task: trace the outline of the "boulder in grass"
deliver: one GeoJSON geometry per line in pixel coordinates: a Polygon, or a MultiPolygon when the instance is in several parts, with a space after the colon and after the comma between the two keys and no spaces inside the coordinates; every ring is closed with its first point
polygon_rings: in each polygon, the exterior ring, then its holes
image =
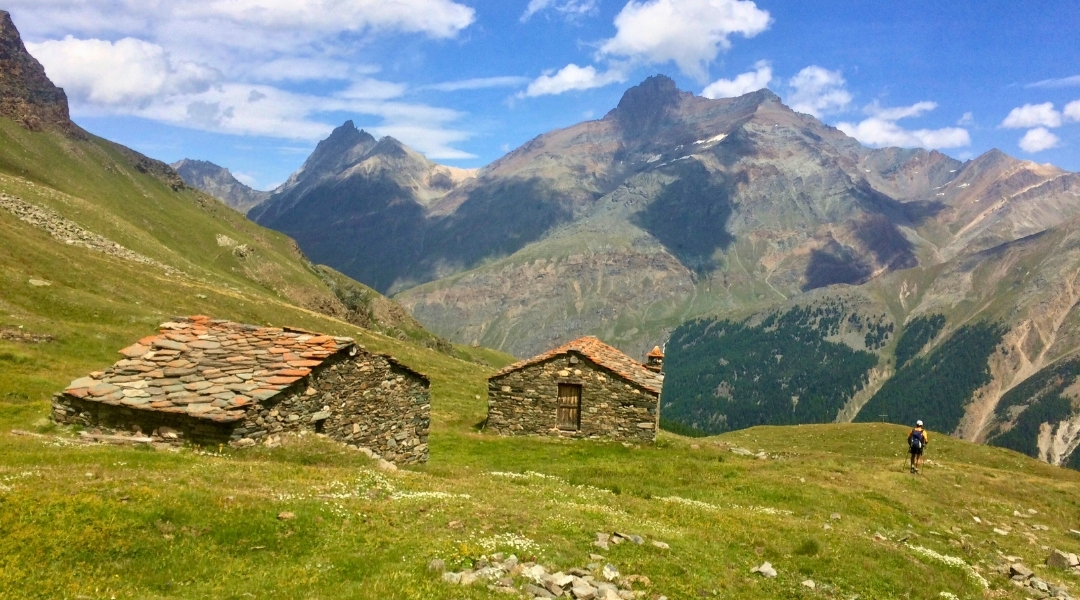
{"type": "Polygon", "coordinates": [[[1047,566],[1063,569],[1068,569],[1076,564],[1076,555],[1065,553],[1059,550],[1055,549],[1050,554],[1046,561],[1047,566]]]}

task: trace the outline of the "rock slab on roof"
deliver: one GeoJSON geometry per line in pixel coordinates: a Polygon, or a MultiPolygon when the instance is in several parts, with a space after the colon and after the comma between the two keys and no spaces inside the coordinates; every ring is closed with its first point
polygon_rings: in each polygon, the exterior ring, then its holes
{"type": "Polygon", "coordinates": [[[329,336],[272,327],[261,327],[196,316],[178,319],[162,324],[158,335],[146,337],[119,351],[125,357],[108,369],[74,380],[63,392],[77,398],[114,405],[178,414],[225,423],[242,420],[247,406],[273,397],[307,375],[332,356],[356,345],[351,338],[329,336]]]}

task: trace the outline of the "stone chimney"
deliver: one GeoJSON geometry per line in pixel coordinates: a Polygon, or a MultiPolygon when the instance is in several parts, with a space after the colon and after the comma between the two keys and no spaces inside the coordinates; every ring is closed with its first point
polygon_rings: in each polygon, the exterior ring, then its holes
{"type": "Polygon", "coordinates": [[[659,346],[655,346],[646,356],[645,368],[658,373],[662,371],[663,365],[664,355],[659,346]]]}

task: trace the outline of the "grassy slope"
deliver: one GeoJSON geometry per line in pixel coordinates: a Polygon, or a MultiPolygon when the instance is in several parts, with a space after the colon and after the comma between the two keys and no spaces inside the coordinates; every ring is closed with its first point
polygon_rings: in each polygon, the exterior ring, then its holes
{"type": "MultiPolygon", "coordinates": [[[[941,591],[982,598],[982,590],[965,571],[918,555],[895,540],[908,533],[913,543],[976,564],[1002,597],[1024,597],[1001,576],[990,574],[1001,553],[1018,555],[1034,567],[1047,555],[1040,545],[1077,549],[1065,530],[1078,527],[1080,476],[1009,452],[937,436],[928,454],[934,462],[919,479],[902,472],[903,429],[879,424],[758,428],[691,442],[665,434],[655,447],[498,438],[475,432],[485,413],[485,378],[492,370],[297,308],[282,295],[217,254],[212,220],[191,193],[177,194],[109,159],[108,150],[86,146],[63,152],[0,123],[0,148],[17,147],[57,166],[54,173],[36,173],[13,152],[0,152],[0,190],[46,205],[127,246],[196,274],[189,280],[58,243],[0,211],[0,324],[53,335],[56,341],[36,345],[0,342],[0,598],[485,598],[488,590],[445,585],[423,568],[436,555],[457,566],[485,551],[515,551],[565,569],[586,564],[594,531],[623,530],[668,542],[671,550],[625,544],[603,553],[624,572],[650,576],[652,593],[671,597],[789,597],[936,598],[941,591]],[[125,448],[71,446],[47,425],[48,396],[72,378],[113,362],[116,349],[152,331],[163,317],[193,312],[353,335],[373,349],[392,352],[433,378],[432,463],[412,473],[380,474],[359,454],[311,437],[274,450],[167,453],[125,448]],[[767,450],[778,458],[761,461],[729,453],[722,443],[767,450]],[[775,581],[749,575],[750,566],[770,559],[781,574],[775,581]],[[540,472],[554,477],[507,478],[491,471],[540,472]],[[973,521],[972,515],[1013,531],[1004,537],[973,521]],[[54,282],[43,289],[26,284],[30,276],[54,282]],[[34,429],[47,437],[13,435],[11,429],[34,429]],[[820,584],[816,594],[799,585],[807,577],[820,584]],[[102,162],[115,169],[113,179],[96,172],[102,162]],[[1028,521],[1051,527],[1046,533],[1025,527],[1028,521]],[[296,520],[278,521],[279,511],[293,511],[296,520]],[[46,181],[50,189],[30,186],[27,180],[46,181]],[[824,529],[833,511],[843,516],[824,529]],[[1035,517],[1013,518],[1031,507],[1035,517]],[[873,541],[879,530],[891,541],[873,541]]],[[[290,266],[288,240],[240,222],[219,231],[261,247],[283,280],[303,292],[315,277],[290,266]]],[[[477,348],[458,351],[499,366],[507,357],[477,348]]],[[[1044,576],[1078,585],[1077,577],[1046,571],[1044,576]]]]}
{"type": "MultiPolygon", "coordinates": [[[[1019,556],[1044,578],[1076,587],[1079,578],[1038,566],[1048,553],[1039,546],[1077,548],[1065,531],[1076,526],[1080,477],[1007,451],[936,437],[923,477],[903,473],[902,441],[906,431],[891,425],[831,425],[752,429],[700,441],[696,450],[687,441],[666,436],[655,448],[628,448],[615,444],[496,438],[467,432],[468,418],[452,423],[444,410],[432,438],[432,462],[418,472],[382,475],[357,453],[312,439],[278,449],[209,455],[162,453],[110,447],[68,448],[41,440],[4,436],[0,472],[0,589],[5,597],[230,598],[486,598],[488,590],[447,585],[425,571],[427,561],[439,556],[455,567],[486,551],[516,552],[565,569],[587,563],[594,531],[620,530],[668,542],[670,550],[624,544],[602,553],[624,572],[648,575],[651,591],[672,597],[789,598],[937,598],[943,590],[964,598],[987,597],[969,572],[922,556],[901,541],[959,558],[979,569],[998,597],[1025,597],[994,569],[1003,554],[1019,556]],[[774,460],[747,459],[724,450],[724,442],[775,454],[774,460]],[[751,576],[748,569],[768,559],[781,573],[774,581],[751,576]],[[507,478],[492,473],[537,471],[551,477],[507,478]],[[279,511],[295,512],[295,521],[277,521],[279,511]],[[800,585],[808,577],[819,585],[817,594],[800,585]],[[1031,530],[1030,524],[1048,525],[1049,532],[1031,530]],[[1012,530],[1004,537],[991,530],[1003,526],[1012,530]]],[[[444,389],[435,391],[434,405],[455,404],[444,389]]],[[[483,402],[460,403],[466,414],[480,412],[483,402]]]]}

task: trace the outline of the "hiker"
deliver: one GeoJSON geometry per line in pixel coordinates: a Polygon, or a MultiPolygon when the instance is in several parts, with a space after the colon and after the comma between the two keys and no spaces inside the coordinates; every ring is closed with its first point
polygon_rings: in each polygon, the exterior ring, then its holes
{"type": "Polygon", "coordinates": [[[928,435],[923,426],[923,420],[918,420],[915,427],[909,434],[907,440],[909,445],[910,457],[910,473],[915,474],[919,474],[924,450],[928,443],[928,435]]]}

